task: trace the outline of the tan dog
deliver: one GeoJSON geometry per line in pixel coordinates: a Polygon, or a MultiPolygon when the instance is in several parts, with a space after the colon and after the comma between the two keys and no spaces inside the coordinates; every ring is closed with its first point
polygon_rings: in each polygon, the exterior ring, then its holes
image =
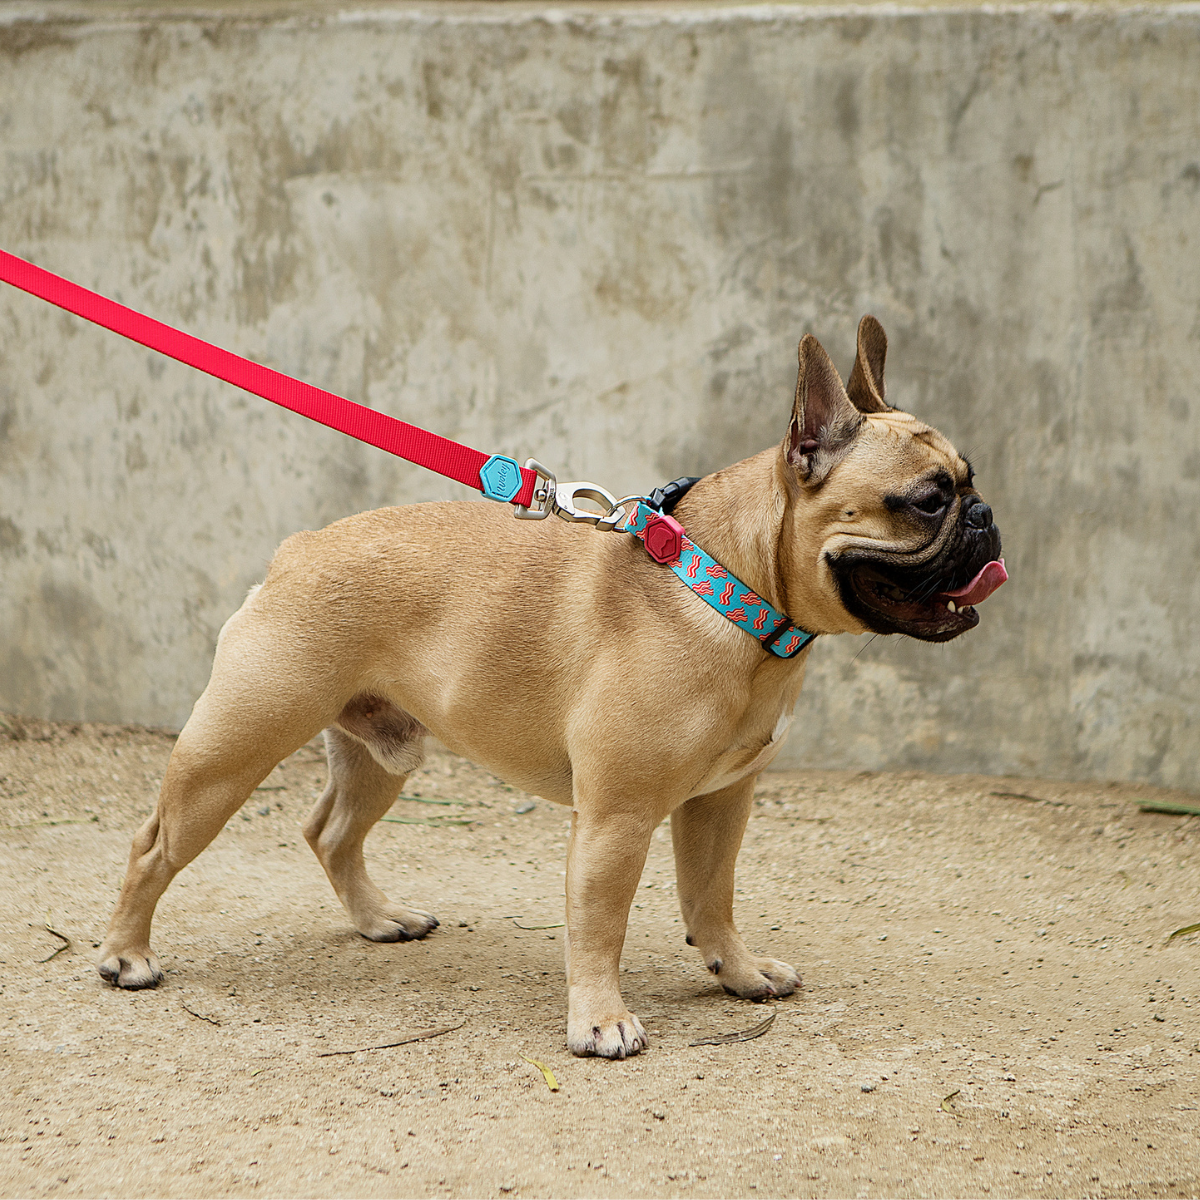
{"type": "MultiPolygon", "coordinates": [[[[733,922],[734,869],[758,774],[776,755],[803,681],[808,648],[792,660],[778,658],[691,593],[632,536],[554,520],[525,524],[494,503],[435,503],[363,513],[286,540],[265,577],[220,632],[212,675],[171,755],[156,811],[135,838],[123,887],[98,960],[102,977],[127,989],[154,986],[163,976],[148,939],[155,905],[175,874],[201,852],[277,763],[325,729],[330,781],[303,830],[358,931],[376,941],[422,938],[438,925],[434,916],[389,900],[364,870],[363,840],[421,761],[426,733],[513,784],[573,809],[566,884],[568,1045],[575,1054],[623,1058],[647,1047],[646,1033],[621,998],[617,975],[629,911],[654,829],[669,814],[687,937],[729,993],[754,999],[789,995],[800,983],[792,965],[750,953],[733,922]]],[[[857,358],[847,391],[818,341],[807,335],[799,346],[799,378],[791,421],[782,444],[699,481],[674,512],[696,543],[805,630],[825,634],[874,630],[944,641],[976,625],[968,582],[999,554],[999,534],[971,483],[971,468],[940,433],[883,403],[886,336],[869,316],[860,324],[857,358]]]]}

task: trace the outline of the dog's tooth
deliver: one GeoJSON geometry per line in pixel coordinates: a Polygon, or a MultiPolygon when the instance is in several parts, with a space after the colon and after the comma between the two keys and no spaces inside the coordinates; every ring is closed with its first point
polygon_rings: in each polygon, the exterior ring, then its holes
{"type": "Polygon", "coordinates": [[[954,600],[948,598],[947,603],[947,607],[950,612],[955,613],[958,611],[957,606],[954,600]]]}

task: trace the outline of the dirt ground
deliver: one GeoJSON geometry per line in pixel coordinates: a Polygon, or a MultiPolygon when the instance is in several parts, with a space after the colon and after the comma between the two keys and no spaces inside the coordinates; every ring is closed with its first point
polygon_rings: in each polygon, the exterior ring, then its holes
{"type": "Polygon", "coordinates": [[[897,773],[794,772],[765,775],[739,864],[738,920],[752,947],[795,963],[805,979],[799,995],[767,1007],[727,998],[682,939],[667,828],[657,831],[629,928],[622,987],[653,1040],[649,1052],[625,1063],[574,1059],[566,1052],[561,907],[567,812],[512,790],[460,758],[435,753],[367,845],[380,884],[439,915],[443,925],[424,943],[374,945],[355,935],[297,828],[325,775],[316,743],[286,760],[164,897],[154,929],[167,980],[156,992],[120,993],[100,981],[92,965],[136,826],[150,810],[173,739],[147,730],[9,721],[0,724],[0,966],[0,1192],[5,1196],[1185,1196],[1200,1193],[1197,1069],[1200,1064],[1200,935],[1167,936],[1200,920],[1200,818],[1140,812],[1146,802],[1197,799],[1139,787],[897,773]],[[774,1024],[756,1040],[695,1047],[695,1040],[754,1027],[774,1009],[774,1024]],[[388,1049],[362,1049],[449,1025],[452,1032],[388,1049]],[[556,1094],[524,1055],[548,1066],[562,1086],[556,1094]]]}

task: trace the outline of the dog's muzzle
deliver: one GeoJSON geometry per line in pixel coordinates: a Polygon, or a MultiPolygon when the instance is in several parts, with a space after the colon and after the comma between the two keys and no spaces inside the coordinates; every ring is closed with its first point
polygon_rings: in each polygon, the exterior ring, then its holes
{"type": "Polygon", "coordinates": [[[901,633],[924,641],[945,642],[977,626],[980,617],[974,607],[1007,579],[1001,558],[1001,538],[990,507],[976,492],[964,494],[956,511],[950,512],[934,539],[912,553],[872,546],[851,547],[829,560],[845,607],[876,633],[901,633]]]}

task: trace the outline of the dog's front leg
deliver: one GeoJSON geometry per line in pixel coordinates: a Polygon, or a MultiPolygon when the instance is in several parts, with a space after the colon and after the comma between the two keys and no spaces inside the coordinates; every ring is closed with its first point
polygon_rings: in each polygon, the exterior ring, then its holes
{"type": "Polygon", "coordinates": [[[788,963],[751,955],[734,923],[733,908],[735,864],[752,804],[756,775],[719,791],[691,798],[672,813],[671,822],[681,911],[688,931],[688,943],[699,949],[709,970],[715,974],[727,992],[754,1000],[790,995],[800,983],[798,973],[788,963]]]}
{"type": "Polygon", "coordinates": [[[567,867],[566,907],[567,927],[567,971],[569,995],[568,1047],[575,1055],[624,1059],[648,1047],[648,1038],[640,1022],[627,1008],[620,994],[618,974],[630,907],[640,879],[656,818],[626,811],[599,813],[577,807],[573,813],[567,867]]]}

